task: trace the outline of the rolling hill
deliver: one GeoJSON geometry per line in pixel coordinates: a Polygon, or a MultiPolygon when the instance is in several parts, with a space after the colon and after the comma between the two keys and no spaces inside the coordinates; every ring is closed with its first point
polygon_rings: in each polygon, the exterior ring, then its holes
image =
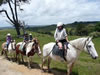
{"type": "MultiPolygon", "coordinates": [[[[82,54],[80,55],[78,60],[77,60],[75,65],[73,69],[73,74],[76,75],[100,75],[100,70],[99,72],[100,68],[100,58],[96,59],[98,60],[93,60],[89,55],[83,52],[84,53],[80,53],[82,54]]],[[[43,45],[49,42],[55,41],[54,40],[53,36],[39,33],[30,31],[27,32],[30,33],[31,32],[33,36],[33,37],[37,37],[38,38],[40,43],[41,49],[42,50],[43,45]]],[[[0,30],[0,47],[2,43],[6,41],[5,40],[6,35],[8,32],[12,34],[13,39],[17,40],[16,41],[16,43],[24,40],[22,39],[24,38],[17,38],[16,35],[16,31],[13,29],[3,29],[5,30],[0,30]]],[[[61,72],[66,73],[66,64],[65,63],[52,61],[51,65],[51,69],[54,70],[61,72]]],[[[93,41],[95,45],[97,51],[100,56],[100,46],[99,48],[100,42],[100,37],[98,38],[93,39],[93,41]]],[[[41,60],[36,54],[33,59],[34,59],[33,62],[35,62],[39,64],[41,64],[42,61],[41,60]]],[[[81,37],[79,36],[69,36],[69,38],[70,40],[75,39],[81,37]]],[[[0,49],[1,51],[1,46],[0,49]]]]}

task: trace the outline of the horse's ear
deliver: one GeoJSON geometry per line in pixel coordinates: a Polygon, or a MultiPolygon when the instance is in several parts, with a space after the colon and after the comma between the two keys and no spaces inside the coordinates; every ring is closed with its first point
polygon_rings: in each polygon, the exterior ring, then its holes
{"type": "Polygon", "coordinates": [[[93,36],[90,37],[92,41],[93,37],[93,36]]]}
{"type": "Polygon", "coordinates": [[[89,35],[87,38],[87,42],[88,41],[92,40],[93,36],[90,37],[89,35]]]}
{"type": "Polygon", "coordinates": [[[88,42],[90,38],[90,37],[88,35],[87,40],[88,42]]]}

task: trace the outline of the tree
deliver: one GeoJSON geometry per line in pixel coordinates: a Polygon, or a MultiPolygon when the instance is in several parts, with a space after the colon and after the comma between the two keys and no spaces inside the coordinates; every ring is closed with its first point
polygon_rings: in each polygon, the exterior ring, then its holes
{"type": "Polygon", "coordinates": [[[76,29],[75,28],[71,28],[69,31],[69,35],[76,35],[76,31],[75,33],[76,29]]]}
{"type": "MultiPolygon", "coordinates": [[[[4,9],[0,10],[0,13],[4,12],[9,21],[15,28],[18,36],[20,36],[20,32],[21,20],[19,20],[18,15],[18,11],[17,13],[18,9],[17,11],[18,7],[20,7],[20,2],[22,2],[22,1],[26,3],[30,1],[28,0],[0,0],[0,5],[4,4],[8,4],[12,15],[12,17],[10,16],[9,15],[7,11],[7,10],[4,9]]],[[[20,9],[21,12],[23,9],[20,9]]]]}
{"type": "Polygon", "coordinates": [[[95,27],[95,31],[100,32],[100,22],[98,23],[97,23],[95,27]]]}
{"type": "Polygon", "coordinates": [[[88,35],[88,32],[85,25],[80,23],[80,24],[77,25],[76,30],[76,34],[80,36],[87,35],[88,35]]]}

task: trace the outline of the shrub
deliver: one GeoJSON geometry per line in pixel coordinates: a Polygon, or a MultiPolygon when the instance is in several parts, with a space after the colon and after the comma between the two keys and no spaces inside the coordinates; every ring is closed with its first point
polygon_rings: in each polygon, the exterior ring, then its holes
{"type": "Polygon", "coordinates": [[[89,36],[93,36],[95,38],[100,37],[100,32],[93,32],[89,34],[89,36]]]}

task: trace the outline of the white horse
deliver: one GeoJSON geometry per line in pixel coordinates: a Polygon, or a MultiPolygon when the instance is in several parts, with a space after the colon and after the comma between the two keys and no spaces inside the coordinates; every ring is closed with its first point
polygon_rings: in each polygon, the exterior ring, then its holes
{"type": "Polygon", "coordinates": [[[8,53],[9,53],[11,57],[9,58],[12,58],[14,53],[15,53],[16,49],[15,51],[16,47],[16,43],[14,39],[13,42],[12,40],[8,47],[8,51],[6,47],[6,43],[5,41],[2,45],[2,49],[1,54],[3,55],[4,53],[7,59],[8,57],[8,53]]]}
{"type": "MultiPolygon", "coordinates": [[[[92,37],[87,37],[89,38],[79,38],[75,40],[69,42],[71,43],[69,44],[68,45],[67,53],[65,57],[67,61],[66,60],[67,64],[67,68],[68,67],[67,71],[67,75],[70,75],[72,71],[72,68],[74,64],[80,53],[80,52],[84,51],[90,54],[93,59],[95,59],[99,56],[98,55],[95,49],[94,45],[92,41],[92,37]]],[[[64,59],[59,56],[55,55],[52,54],[52,50],[55,44],[54,42],[50,42],[52,43],[45,44],[43,47],[43,58],[42,69],[43,71],[43,66],[47,58],[48,58],[48,72],[50,68],[50,65],[49,67],[51,59],[51,58],[55,60],[61,61],[64,59]]]]}

